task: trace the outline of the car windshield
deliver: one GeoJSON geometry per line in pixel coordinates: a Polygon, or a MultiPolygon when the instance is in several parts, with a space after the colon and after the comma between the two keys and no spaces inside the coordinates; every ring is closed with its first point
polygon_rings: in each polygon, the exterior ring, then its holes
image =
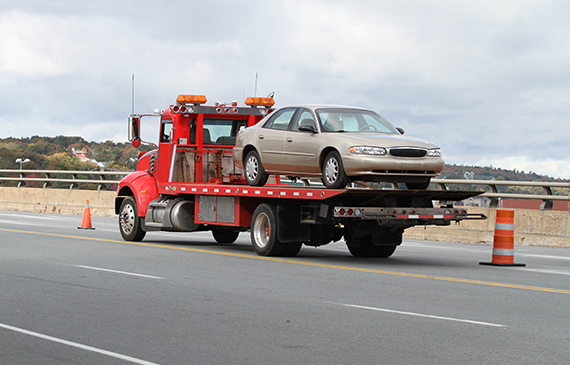
{"type": "Polygon", "coordinates": [[[389,122],[373,111],[356,109],[334,108],[324,108],[316,110],[322,132],[380,133],[386,133],[399,134],[395,127],[389,122]]]}

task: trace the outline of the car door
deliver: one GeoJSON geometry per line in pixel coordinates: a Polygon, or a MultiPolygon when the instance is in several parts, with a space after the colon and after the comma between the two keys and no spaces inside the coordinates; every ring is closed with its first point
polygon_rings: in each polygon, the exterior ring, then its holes
{"type": "Polygon", "coordinates": [[[318,141],[317,125],[313,113],[308,109],[300,108],[292,120],[288,130],[285,134],[285,138],[283,146],[284,169],[292,173],[298,172],[301,173],[319,173],[317,150],[318,150],[318,141]],[[314,131],[300,130],[298,129],[301,125],[314,127],[314,131]]]}
{"type": "Polygon", "coordinates": [[[287,108],[278,111],[260,128],[256,131],[255,142],[256,146],[260,154],[261,161],[266,171],[280,171],[283,166],[283,143],[287,129],[296,110],[295,108],[287,108]]]}

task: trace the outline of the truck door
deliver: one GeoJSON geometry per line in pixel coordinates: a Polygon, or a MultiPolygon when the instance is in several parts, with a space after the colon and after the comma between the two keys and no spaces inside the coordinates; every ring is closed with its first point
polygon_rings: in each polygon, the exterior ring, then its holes
{"type": "Polygon", "coordinates": [[[171,118],[162,118],[161,121],[159,141],[158,171],[158,185],[163,187],[166,186],[169,180],[171,160],[174,151],[174,147],[171,142],[173,135],[173,124],[171,118]]]}

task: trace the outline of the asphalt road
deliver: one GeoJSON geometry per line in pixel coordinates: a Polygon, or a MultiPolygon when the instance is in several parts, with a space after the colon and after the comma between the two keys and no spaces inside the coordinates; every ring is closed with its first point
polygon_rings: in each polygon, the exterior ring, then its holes
{"type": "Polygon", "coordinates": [[[491,246],[417,241],[405,241],[390,259],[354,259],[342,243],[316,248],[303,247],[298,257],[288,259],[259,257],[252,251],[248,234],[242,234],[234,245],[217,245],[208,233],[149,233],[142,243],[128,243],[121,240],[115,219],[93,217],[94,230],[78,230],[82,217],[0,211],[0,364],[432,364],[468,363],[487,364],[570,364],[570,249],[516,247],[515,261],[525,263],[527,267],[497,267],[478,265],[482,261],[491,261],[491,246]]]}

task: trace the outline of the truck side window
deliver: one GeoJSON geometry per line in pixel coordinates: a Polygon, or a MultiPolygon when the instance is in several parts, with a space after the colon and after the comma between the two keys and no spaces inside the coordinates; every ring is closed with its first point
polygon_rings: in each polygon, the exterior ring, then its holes
{"type": "Polygon", "coordinates": [[[160,138],[160,142],[165,143],[169,143],[170,141],[170,136],[172,128],[172,120],[170,119],[164,119],[162,120],[160,138]]]}

